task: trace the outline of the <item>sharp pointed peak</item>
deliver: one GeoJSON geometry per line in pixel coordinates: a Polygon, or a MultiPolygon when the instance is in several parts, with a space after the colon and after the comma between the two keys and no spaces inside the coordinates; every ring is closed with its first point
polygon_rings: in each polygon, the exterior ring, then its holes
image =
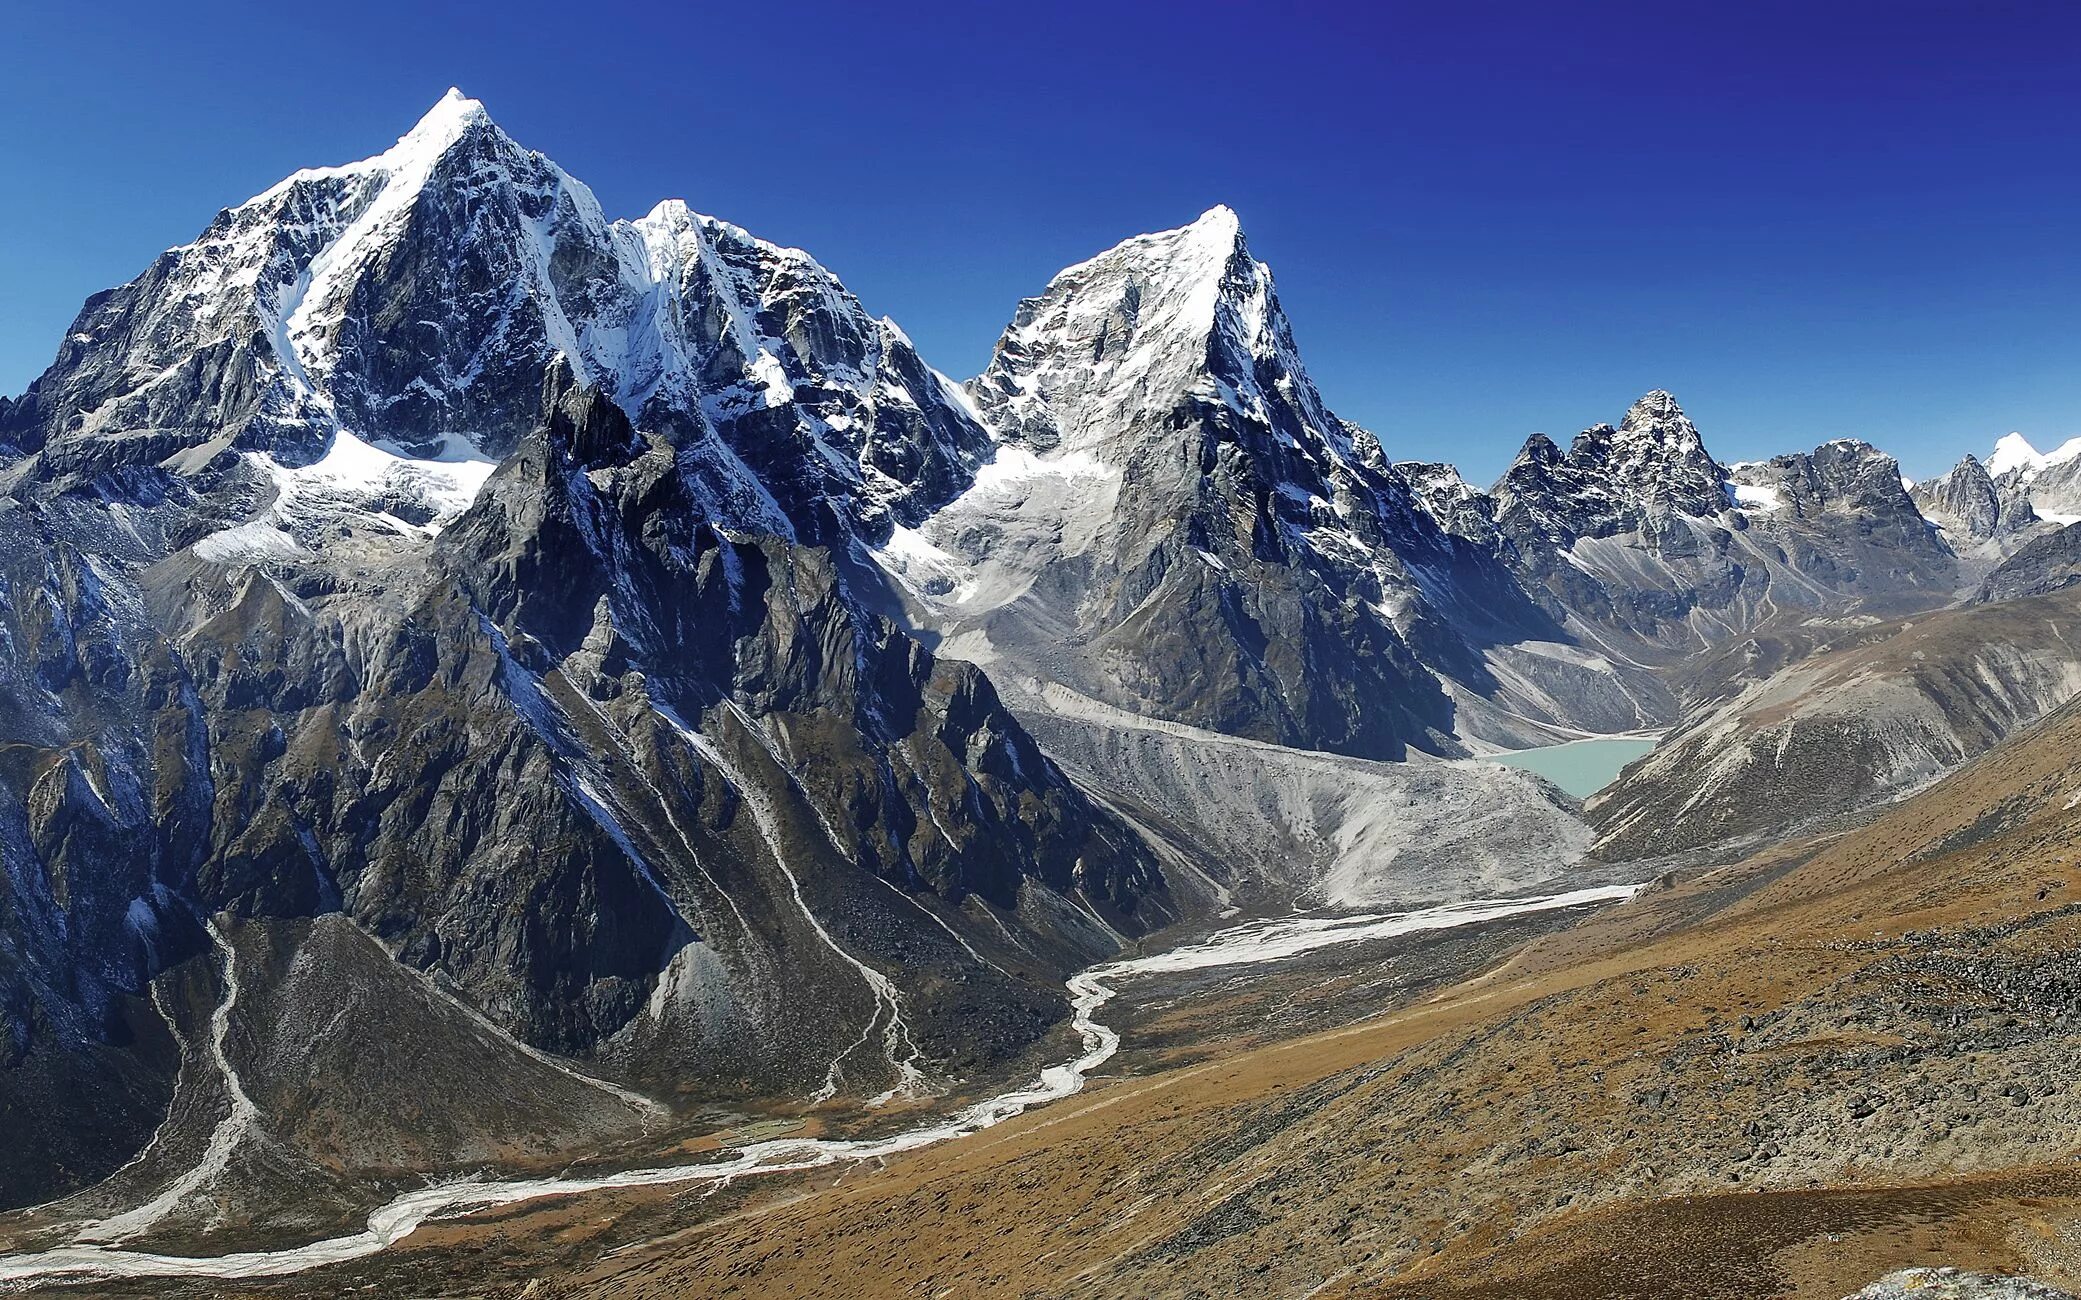
{"type": "Polygon", "coordinates": [[[1240,217],[1233,209],[1224,204],[1217,204],[1204,212],[1191,223],[1169,234],[1186,237],[1195,245],[1225,257],[1246,251],[1246,242],[1240,217]]]}
{"type": "Polygon", "coordinates": [[[489,115],[482,102],[465,94],[460,88],[451,86],[422,117],[420,125],[424,126],[430,122],[477,119],[489,120],[489,115]]]}
{"type": "Polygon", "coordinates": [[[1624,428],[1640,421],[1659,421],[1685,418],[1684,412],[1674,395],[1667,390],[1657,388],[1650,391],[1636,400],[1629,409],[1620,427],[1624,428]]]}
{"type": "Polygon", "coordinates": [[[474,126],[496,126],[482,102],[467,96],[458,88],[451,86],[397,143],[397,150],[414,150],[418,148],[443,149],[460,138],[474,126]]]}
{"type": "Polygon", "coordinates": [[[1240,237],[1242,224],[1239,216],[1234,209],[1225,204],[1216,204],[1205,211],[1189,225],[1191,229],[1240,237]]]}
{"type": "Polygon", "coordinates": [[[1055,279],[1071,278],[1097,267],[1124,265],[1171,266],[1221,274],[1235,256],[1247,252],[1240,219],[1233,209],[1218,203],[1185,225],[1131,236],[1092,258],[1065,268],[1055,279]]]}
{"type": "Polygon", "coordinates": [[[1557,442],[1545,432],[1533,432],[1527,436],[1516,458],[1516,462],[1549,462],[1559,460],[1564,454],[1557,442]]]}
{"type": "Polygon", "coordinates": [[[1215,204],[1186,224],[1133,236],[1122,242],[1122,247],[1144,241],[1174,240],[1184,238],[1210,243],[1240,240],[1243,234],[1241,219],[1234,209],[1225,204],[1215,204]]]}
{"type": "Polygon", "coordinates": [[[427,174],[443,156],[478,128],[488,129],[513,148],[518,149],[492,120],[483,104],[453,86],[388,149],[367,158],[341,165],[300,169],[248,202],[264,204],[301,182],[380,171],[396,174],[427,174]]]}

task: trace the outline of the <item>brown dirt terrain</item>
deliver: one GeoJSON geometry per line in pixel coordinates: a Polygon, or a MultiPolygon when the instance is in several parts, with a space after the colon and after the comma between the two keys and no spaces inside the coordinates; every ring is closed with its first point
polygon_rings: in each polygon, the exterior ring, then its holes
{"type": "Polygon", "coordinates": [[[1892,1267],[1929,1261],[2032,1271],[2072,1285],[2074,1224],[2081,1222],[2076,1021],[2081,1005],[2081,815],[2081,721],[2071,710],[1834,844],[1799,846],[1676,885],[1530,948],[1488,974],[1387,1018],[1148,1078],[1112,1083],[1024,1122],[812,1196],[760,1207],[587,1269],[568,1279],[578,1295],[952,1295],[1839,1296],[1892,1267]]]}

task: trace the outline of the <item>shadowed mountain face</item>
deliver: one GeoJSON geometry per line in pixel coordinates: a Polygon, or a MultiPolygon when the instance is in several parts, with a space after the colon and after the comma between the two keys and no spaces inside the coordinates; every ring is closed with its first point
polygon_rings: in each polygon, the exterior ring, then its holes
{"type": "Polygon", "coordinates": [[[2050,533],[2040,533],[2018,548],[1989,574],[1974,598],[1983,602],[2011,600],[2061,590],[2081,581],[2081,524],[2068,524],[2050,533]]]}

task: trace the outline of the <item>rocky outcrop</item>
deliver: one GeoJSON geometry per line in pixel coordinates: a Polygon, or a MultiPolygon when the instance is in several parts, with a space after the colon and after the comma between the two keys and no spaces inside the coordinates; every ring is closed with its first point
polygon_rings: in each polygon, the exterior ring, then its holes
{"type": "Polygon", "coordinates": [[[1845,1300],[2074,1300],[2071,1293],[2026,1277],[2002,1276],[1959,1269],[1918,1267],[1894,1271],[1850,1296],[1845,1300]]]}
{"type": "MultiPolygon", "coordinates": [[[[349,566],[369,539],[352,530],[321,551],[221,562],[192,547],[129,571],[56,542],[35,589],[9,584],[10,640],[27,650],[8,696],[20,742],[0,793],[8,817],[5,925],[16,1090],[75,1073],[122,1042],[152,981],[201,950],[201,918],[224,915],[270,926],[336,913],[398,962],[448,988],[511,1041],[579,1059],[660,1094],[883,1092],[1013,1052],[1059,1017],[1058,977],[1174,915],[1156,862],[1125,825],[1093,804],[1042,754],[973,666],[942,662],[851,598],[827,551],[775,538],[732,538],[701,515],[696,484],[669,442],[638,432],[605,396],[553,371],[544,419],[434,541],[408,543],[383,570],[349,566]]],[[[13,1201],[53,1190],[49,1152],[19,1149],[0,1174],[13,1201]]],[[[139,1111],[154,1101],[150,1070],[139,1065],[81,1099],[99,1105],[113,1086],[139,1111]]],[[[110,1163],[128,1150],[120,1118],[94,1115],[110,1163]]]]}
{"type": "Polygon", "coordinates": [[[2028,497],[2013,480],[2000,487],[1976,458],[1968,454],[1950,472],[1916,484],[1910,494],[1923,516],[1944,531],[1959,548],[2015,535],[2038,521],[2028,497]]]}
{"type": "Polygon", "coordinates": [[[1518,574],[1583,641],[1650,663],[1665,663],[1729,642],[1776,619],[1930,607],[1948,599],[1957,586],[1956,558],[1930,531],[1900,484],[1897,463],[1864,443],[1833,442],[1807,453],[1721,468],[1668,393],[1644,397],[1617,428],[1598,426],[1579,436],[1567,452],[1536,435],[1495,488],[1496,516],[1518,574]]]}
{"type": "Polygon", "coordinates": [[[2081,522],[2037,536],[2021,547],[1987,576],[1976,593],[1975,600],[1984,603],[2019,599],[2063,590],[2081,580],[2081,522]]]}
{"type": "Polygon", "coordinates": [[[1686,545],[1678,519],[1718,517],[1729,505],[1722,485],[1728,476],[1708,452],[1696,428],[1667,391],[1655,390],[1635,402],[1617,427],[1602,423],[1579,434],[1565,453],[1543,435],[1534,435],[1494,489],[1497,519],[1507,535],[1553,541],[1638,534],[1651,549],[1686,545]]]}

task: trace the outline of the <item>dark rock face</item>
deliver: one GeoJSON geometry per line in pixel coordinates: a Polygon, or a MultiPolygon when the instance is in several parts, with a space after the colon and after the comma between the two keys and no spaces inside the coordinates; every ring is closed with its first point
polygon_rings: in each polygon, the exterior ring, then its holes
{"type": "Polygon", "coordinates": [[[2038,520],[2030,501],[2019,482],[2000,487],[1976,458],[1968,454],[1949,472],[1916,485],[1910,494],[1923,516],[1944,529],[1959,546],[2016,535],[2038,520]]]}
{"type": "Polygon", "coordinates": [[[1776,485],[1790,501],[1781,544],[1797,571],[1860,603],[1883,605],[1897,600],[1916,606],[1941,600],[1955,588],[1957,570],[1954,555],[1929,527],[1902,484],[1897,460],[1865,443],[1838,439],[1807,453],[1776,457],[1751,470],[1754,479],[1776,485]]]}
{"type": "Polygon", "coordinates": [[[2062,590],[2081,581],[2081,524],[2071,524],[2030,540],[1989,574],[1975,595],[1975,601],[1981,603],[2015,600],[2062,590]]]}

